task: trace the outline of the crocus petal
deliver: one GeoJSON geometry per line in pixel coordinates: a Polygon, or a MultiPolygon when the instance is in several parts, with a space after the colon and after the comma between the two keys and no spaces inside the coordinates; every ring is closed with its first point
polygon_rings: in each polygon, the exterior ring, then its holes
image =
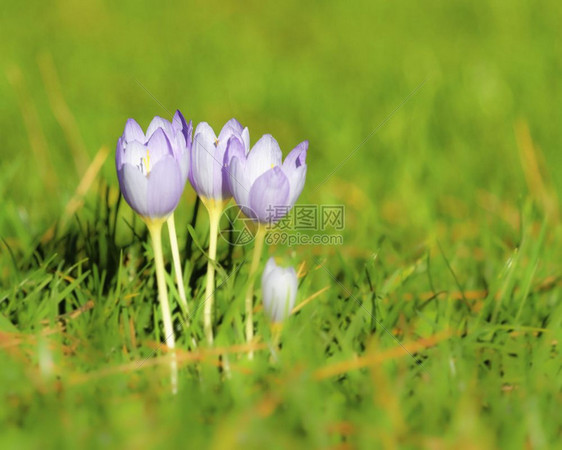
{"type": "Polygon", "coordinates": [[[121,156],[120,165],[129,164],[136,168],[143,174],[146,175],[147,171],[146,163],[147,161],[147,153],[148,155],[147,147],[141,143],[137,141],[127,142],[127,146],[121,156]]]}
{"type": "Polygon", "coordinates": [[[184,135],[180,131],[171,137],[168,137],[170,141],[172,150],[174,156],[178,161],[180,158],[182,153],[187,152],[187,149],[184,135]]]}
{"type": "Polygon", "coordinates": [[[131,207],[136,212],[142,216],[148,216],[147,197],[148,180],[137,167],[128,163],[124,163],[120,171],[118,171],[118,177],[122,194],[126,201],[131,207]]]}
{"type": "Polygon", "coordinates": [[[172,120],[172,131],[175,133],[181,132],[187,129],[187,123],[184,117],[180,111],[176,110],[172,120]]]}
{"type": "Polygon", "coordinates": [[[188,178],[190,165],[190,152],[185,149],[186,150],[179,155],[179,161],[178,159],[182,179],[182,183],[184,186],[188,178]]]}
{"type": "Polygon", "coordinates": [[[258,220],[261,223],[275,223],[283,217],[283,207],[287,205],[290,192],[290,185],[288,179],[279,166],[267,171],[262,175],[258,177],[251,187],[249,195],[249,205],[255,216],[251,218],[258,220]]]}
{"type": "Polygon", "coordinates": [[[215,134],[213,129],[212,128],[208,123],[204,122],[200,122],[197,126],[194,135],[196,136],[195,137],[200,134],[204,135],[206,139],[212,141],[214,145],[217,140],[216,134],[215,134]]]}
{"type": "Polygon", "coordinates": [[[287,156],[284,161],[283,166],[288,168],[293,167],[298,167],[304,164],[306,160],[306,156],[308,147],[308,141],[303,141],[294,148],[287,156]]]}
{"type": "Polygon", "coordinates": [[[226,123],[221,130],[218,137],[218,141],[224,140],[228,140],[233,134],[238,135],[242,134],[243,129],[242,125],[235,119],[233,118],[226,123]]]}
{"type": "Polygon", "coordinates": [[[192,138],[192,120],[188,124],[181,112],[177,110],[173,118],[172,125],[172,129],[174,134],[179,137],[180,135],[183,139],[183,143],[187,148],[191,148],[192,138]]]}
{"type": "Polygon", "coordinates": [[[307,169],[307,165],[302,165],[296,168],[287,169],[283,166],[282,170],[288,178],[290,186],[290,193],[288,201],[288,205],[292,207],[295,204],[303,189],[305,184],[307,169]]]}
{"type": "Polygon", "coordinates": [[[276,140],[270,135],[266,134],[256,143],[248,155],[247,158],[246,168],[248,176],[251,182],[255,181],[260,176],[273,167],[281,165],[282,155],[280,148],[276,140]]]}
{"type": "Polygon", "coordinates": [[[249,131],[247,127],[245,127],[242,132],[241,136],[244,144],[246,155],[250,150],[250,140],[249,131]]]}
{"type": "Polygon", "coordinates": [[[247,178],[244,166],[245,162],[245,159],[239,159],[236,155],[230,160],[229,171],[229,185],[231,192],[237,203],[242,210],[248,217],[252,217],[249,207],[249,200],[250,184],[247,178]]]}
{"type": "Polygon", "coordinates": [[[173,156],[174,154],[172,150],[171,144],[168,138],[163,129],[158,128],[151,136],[146,145],[149,151],[150,155],[150,165],[153,166],[157,164],[159,160],[168,155],[173,156]]]}
{"type": "Polygon", "coordinates": [[[187,125],[186,132],[185,130],[187,148],[190,149],[191,149],[192,145],[192,140],[193,124],[191,119],[187,125]]]}
{"type": "Polygon", "coordinates": [[[224,159],[225,164],[230,164],[233,157],[238,157],[241,161],[246,159],[244,144],[239,136],[231,136],[227,143],[227,147],[224,159]]]}
{"type": "Polygon", "coordinates": [[[146,139],[145,140],[145,135],[141,127],[134,119],[131,118],[127,120],[124,131],[123,136],[126,142],[135,141],[142,143],[145,143],[146,139]]]}
{"type": "Polygon", "coordinates": [[[274,260],[271,257],[267,264],[262,277],[262,293],[265,312],[273,322],[279,322],[286,318],[291,312],[295,303],[298,284],[296,273],[293,267],[283,268],[276,265],[274,260]]]}
{"type": "Polygon", "coordinates": [[[190,150],[187,148],[185,138],[183,132],[179,131],[175,135],[172,139],[171,145],[173,153],[174,158],[179,163],[181,171],[183,181],[186,182],[188,178],[189,172],[190,154],[190,150]]]}
{"type": "Polygon", "coordinates": [[[277,266],[273,257],[270,257],[267,262],[264,268],[264,271],[262,276],[262,280],[266,278],[277,266]]]}
{"type": "MultiPolygon", "coordinates": [[[[232,178],[231,169],[231,162],[234,156],[241,160],[245,160],[245,154],[244,145],[239,136],[231,136],[227,144],[225,155],[223,160],[224,164],[223,171],[223,199],[228,198],[233,196],[232,186],[230,184],[232,178]]],[[[236,183],[237,179],[232,181],[236,183]]]]}
{"type": "Polygon", "coordinates": [[[227,143],[223,141],[219,141],[213,156],[215,161],[213,165],[213,198],[218,200],[223,199],[227,199],[231,197],[228,181],[225,182],[225,177],[226,173],[225,169],[226,163],[225,159],[227,143]]]}
{"type": "Polygon", "coordinates": [[[196,132],[191,155],[191,175],[190,180],[194,188],[199,195],[209,198],[213,198],[215,178],[216,165],[220,171],[222,164],[215,160],[214,154],[216,149],[214,141],[215,137],[214,133],[210,127],[203,127],[199,124],[196,132]]]}
{"type": "Polygon", "coordinates": [[[155,116],[149,125],[146,133],[146,137],[147,141],[160,127],[167,135],[172,135],[172,127],[169,121],[158,116],[155,116]]]}
{"type": "Polygon", "coordinates": [[[124,138],[120,137],[117,142],[116,151],[116,169],[119,171],[121,168],[125,150],[125,145],[124,138]]]}
{"type": "MultiPolygon", "coordinates": [[[[262,276],[262,295],[264,304],[264,308],[266,313],[270,319],[273,319],[272,311],[277,297],[276,292],[278,288],[278,272],[279,268],[275,265],[268,273],[262,276]]],[[[284,290],[284,286],[279,286],[279,288],[284,290]]]]}
{"type": "Polygon", "coordinates": [[[273,322],[278,322],[282,321],[290,315],[295,303],[298,284],[295,270],[292,267],[284,269],[278,267],[268,278],[266,282],[266,293],[264,296],[264,307],[266,296],[271,298],[269,305],[266,309],[270,317],[273,322]]]}
{"type": "Polygon", "coordinates": [[[183,191],[183,187],[180,169],[176,160],[171,156],[165,156],[153,167],[148,177],[147,201],[148,205],[148,216],[153,218],[156,217],[166,217],[175,209],[181,197],[183,191]]]}

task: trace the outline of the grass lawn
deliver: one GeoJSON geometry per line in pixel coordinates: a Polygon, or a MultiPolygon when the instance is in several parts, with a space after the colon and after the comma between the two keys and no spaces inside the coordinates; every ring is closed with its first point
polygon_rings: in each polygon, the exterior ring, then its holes
{"type": "Polygon", "coordinates": [[[61,0],[5,4],[0,15],[0,121],[2,133],[0,184],[0,448],[360,448],[554,448],[562,442],[562,313],[561,294],[562,94],[561,9],[557,1],[442,2],[301,2],[122,2],[61,0]],[[207,120],[217,132],[233,116],[249,128],[252,145],[266,132],[277,138],[285,156],[299,141],[309,140],[307,183],[297,205],[316,214],[317,224],[272,234],[263,252],[259,274],[269,256],[298,270],[297,310],[285,321],[279,337],[264,315],[259,275],[255,293],[255,340],[245,341],[244,301],[253,244],[231,245],[219,237],[214,346],[205,345],[203,321],[209,218],[188,183],[175,215],[190,313],[189,324],[178,302],[167,235],[164,249],[177,343],[179,393],[172,395],[152,251],[146,227],[122,199],[115,171],[115,145],[129,116],[145,127],[154,115],[170,118],[178,107],[195,124],[207,120]],[[344,223],[322,223],[325,208],[338,208],[344,223]],[[298,234],[299,243],[284,239],[298,234]]]}

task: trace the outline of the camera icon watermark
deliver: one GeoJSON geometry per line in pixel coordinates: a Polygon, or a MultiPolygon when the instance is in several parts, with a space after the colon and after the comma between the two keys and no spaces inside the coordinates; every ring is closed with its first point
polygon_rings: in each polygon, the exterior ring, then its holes
{"type": "Polygon", "coordinates": [[[237,205],[226,207],[222,214],[219,223],[219,234],[228,244],[235,246],[243,246],[249,244],[255,239],[256,227],[252,219],[246,217],[242,211],[237,205]]]}

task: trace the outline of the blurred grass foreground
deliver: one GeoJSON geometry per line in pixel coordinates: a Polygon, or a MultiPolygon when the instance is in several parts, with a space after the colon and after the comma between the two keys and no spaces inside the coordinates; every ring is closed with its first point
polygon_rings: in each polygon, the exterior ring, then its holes
{"type": "MultiPolygon", "coordinates": [[[[157,448],[181,445],[196,448],[555,448],[561,441],[562,371],[560,353],[562,310],[560,302],[562,238],[560,223],[562,168],[560,5],[557,1],[422,2],[164,2],[58,1],[3,4],[0,16],[0,120],[2,131],[0,174],[0,448],[157,448]],[[278,350],[256,291],[256,342],[244,344],[243,301],[251,245],[233,247],[220,240],[215,315],[219,323],[214,348],[205,347],[199,312],[188,327],[182,320],[172,276],[168,279],[178,337],[179,394],[170,395],[150,246],[143,226],[120,197],[114,162],[115,143],[130,116],[146,127],[155,114],[170,119],[177,108],[196,123],[207,120],[217,131],[232,116],[249,127],[252,144],[265,132],[276,136],[285,154],[304,138],[310,140],[307,181],[299,204],[344,206],[343,245],[270,245],[266,253],[298,268],[299,284],[296,312],[285,322],[278,350]]],[[[203,300],[208,223],[189,185],[176,213],[190,307],[203,300]]]]}

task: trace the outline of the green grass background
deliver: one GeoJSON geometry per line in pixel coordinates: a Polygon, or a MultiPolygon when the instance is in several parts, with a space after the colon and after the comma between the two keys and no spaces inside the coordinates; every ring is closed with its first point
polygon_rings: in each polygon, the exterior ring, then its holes
{"type": "MultiPolygon", "coordinates": [[[[177,446],[224,448],[397,448],[549,448],[561,439],[560,278],[561,233],[558,212],[562,190],[561,105],[562,50],[559,31],[562,13],[557,1],[299,2],[118,2],[63,0],[4,4],[0,16],[0,123],[2,133],[0,174],[0,448],[155,448],[177,446]],[[166,364],[158,363],[159,318],[150,248],[144,228],[119,198],[112,151],[128,117],[135,117],[145,128],[154,115],[170,116],[177,107],[194,122],[207,121],[217,130],[233,116],[249,127],[253,143],[265,132],[276,136],[285,154],[300,141],[309,139],[308,178],[300,203],[346,205],[344,246],[277,247],[266,250],[288,264],[306,264],[306,275],[300,279],[298,302],[329,286],[285,324],[277,357],[272,355],[271,332],[261,312],[257,313],[258,336],[265,346],[250,363],[243,354],[230,354],[231,377],[216,367],[217,357],[192,348],[190,334],[202,339],[201,317],[198,312],[189,331],[181,327],[181,311],[175,310],[180,349],[198,352],[200,360],[182,365],[179,395],[170,396],[166,364]],[[62,224],[63,213],[91,160],[104,145],[111,151],[80,207],[62,224]],[[372,358],[368,366],[318,380],[318,371],[334,363],[372,358]],[[420,341],[427,347],[410,356],[398,343],[420,341]],[[72,313],[91,301],[94,307],[69,318],[72,313]],[[59,224],[52,236],[44,234],[55,222],[59,224]]],[[[231,249],[222,241],[218,250],[225,270],[218,282],[231,275],[217,293],[217,346],[224,349],[243,343],[243,293],[251,247],[231,249]]],[[[201,303],[208,219],[200,208],[193,235],[188,233],[196,198],[189,185],[176,214],[191,308],[201,303]]]]}

